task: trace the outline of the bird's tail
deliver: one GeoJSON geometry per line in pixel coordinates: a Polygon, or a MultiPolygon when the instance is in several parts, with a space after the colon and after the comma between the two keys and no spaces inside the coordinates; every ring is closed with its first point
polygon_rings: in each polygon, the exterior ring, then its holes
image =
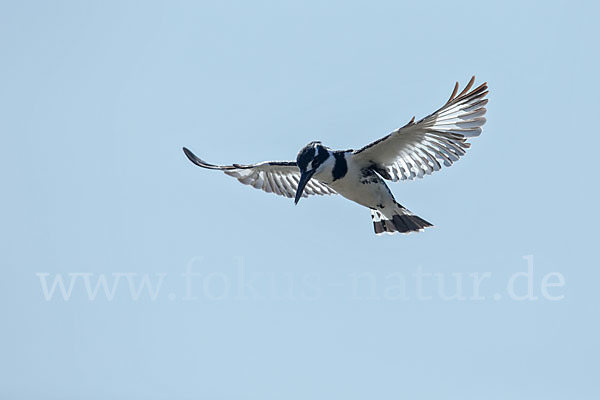
{"type": "Polygon", "coordinates": [[[425,228],[433,226],[432,224],[417,216],[399,204],[396,204],[396,208],[384,214],[384,210],[371,210],[371,214],[373,221],[375,233],[379,235],[386,233],[391,234],[398,232],[407,234],[407,233],[424,230],[425,228]]]}

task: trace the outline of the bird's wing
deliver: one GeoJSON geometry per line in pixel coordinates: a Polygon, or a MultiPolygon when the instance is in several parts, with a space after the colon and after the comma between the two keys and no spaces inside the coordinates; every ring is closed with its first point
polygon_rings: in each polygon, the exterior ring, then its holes
{"type": "MultiPolygon", "coordinates": [[[[214,165],[206,162],[196,156],[188,149],[184,147],[183,150],[190,161],[199,166],[208,169],[221,170],[226,174],[235,177],[242,183],[267,192],[276,194],[291,198],[295,197],[296,192],[301,174],[296,162],[292,161],[269,161],[256,164],[246,165],[232,164],[234,165],[214,165]]],[[[309,195],[325,195],[336,194],[336,192],[325,184],[313,179],[311,179],[306,186],[301,196],[306,197],[309,195]]]]}
{"type": "Polygon", "coordinates": [[[409,123],[386,136],[352,153],[354,160],[360,164],[373,168],[385,178],[394,181],[419,178],[441,169],[441,163],[448,167],[465,154],[465,150],[471,146],[466,139],[480,135],[486,119],[482,116],[487,112],[485,106],[488,101],[485,97],[488,93],[487,82],[470,91],[475,79],[474,75],[463,91],[457,95],[458,89],[458,81],[447,103],[435,112],[415,123],[413,118],[409,123]]]}

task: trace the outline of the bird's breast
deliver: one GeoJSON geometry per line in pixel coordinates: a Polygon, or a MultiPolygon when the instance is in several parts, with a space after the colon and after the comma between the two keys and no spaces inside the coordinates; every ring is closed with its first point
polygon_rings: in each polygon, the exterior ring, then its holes
{"type": "Polygon", "coordinates": [[[330,181],[327,185],[346,198],[366,207],[373,208],[380,208],[381,205],[393,204],[394,200],[392,195],[384,181],[378,175],[373,172],[358,168],[354,168],[350,164],[347,173],[341,178],[330,181]]]}

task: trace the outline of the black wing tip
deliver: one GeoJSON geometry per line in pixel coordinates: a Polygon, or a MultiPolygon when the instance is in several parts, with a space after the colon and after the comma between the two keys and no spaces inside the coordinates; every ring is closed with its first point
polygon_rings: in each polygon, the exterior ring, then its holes
{"type": "Polygon", "coordinates": [[[184,153],[191,162],[198,166],[205,168],[212,169],[217,167],[213,165],[206,162],[195,155],[192,151],[185,147],[182,148],[182,149],[184,153]]]}
{"type": "Polygon", "coordinates": [[[197,162],[199,159],[192,151],[185,147],[182,147],[182,149],[184,153],[189,160],[195,164],[199,164],[197,162]]]}
{"type": "MultiPolygon", "coordinates": [[[[472,89],[475,82],[476,77],[477,76],[473,75],[470,80],[462,91],[458,93],[459,86],[459,82],[456,82],[452,93],[449,99],[446,103],[447,104],[463,99],[470,96],[477,95],[481,94],[488,89],[486,81],[474,89],[472,89]]],[[[487,94],[487,92],[484,94],[483,95],[487,94]]]]}

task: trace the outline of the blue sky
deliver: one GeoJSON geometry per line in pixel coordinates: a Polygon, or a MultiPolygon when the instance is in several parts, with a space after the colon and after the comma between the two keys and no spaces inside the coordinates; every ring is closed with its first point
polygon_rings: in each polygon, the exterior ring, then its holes
{"type": "Polygon", "coordinates": [[[4,398],[83,398],[304,399],[308,398],[505,399],[598,398],[598,341],[597,180],[594,173],[600,140],[593,120],[598,108],[597,4],[590,2],[417,3],[380,2],[33,2],[1,2],[0,168],[2,179],[0,247],[0,309],[4,328],[0,334],[0,395],[4,398]],[[374,236],[369,211],[339,197],[303,199],[300,203],[249,188],[222,174],[193,167],[180,150],[184,145],[212,163],[292,159],[307,142],[319,139],[332,148],[357,148],[437,108],[447,99],[456,80],[466,83],[473,74],[490,85],[487,123],[465,158],[454,165],[420,181],[390,184],[399,202],[436,226],[423,233],[406,236],[374,236]]]}

